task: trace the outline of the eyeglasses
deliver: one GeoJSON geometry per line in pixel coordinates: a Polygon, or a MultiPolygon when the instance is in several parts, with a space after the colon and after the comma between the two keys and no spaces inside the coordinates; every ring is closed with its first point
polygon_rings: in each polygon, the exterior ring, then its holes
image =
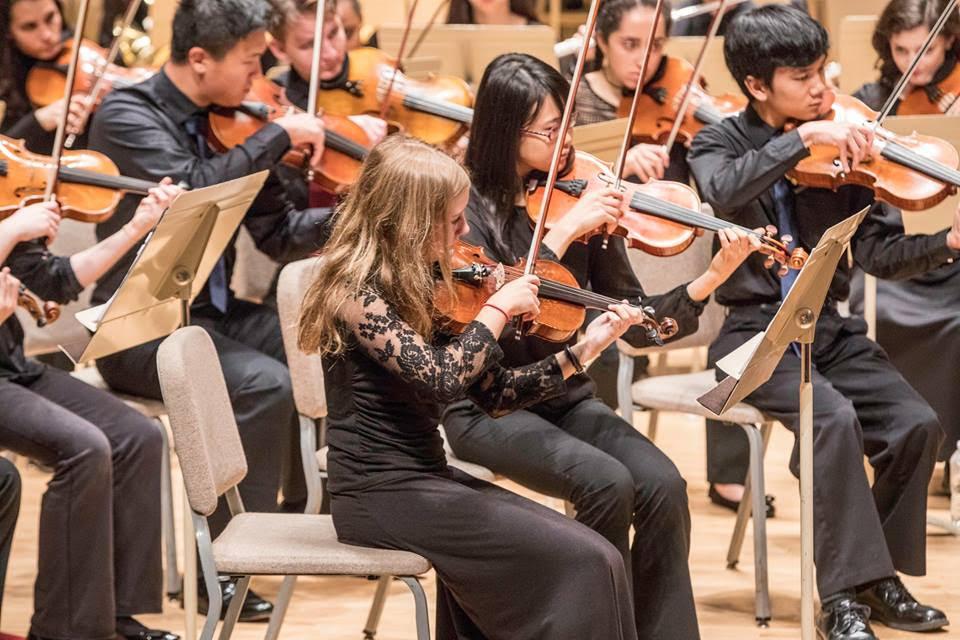
{"type": "MultiPolygon", "coordinates": [[[[550,129],[543,131],[524,128],[520,129],[521,133],[530,135],[544,139],[547,143],[552,143],[555,141],[560,129],[559,125],[550,129]]],[[[574,112],[571,116],[571,124],[577,122],[577,112],[574,112]]]]}

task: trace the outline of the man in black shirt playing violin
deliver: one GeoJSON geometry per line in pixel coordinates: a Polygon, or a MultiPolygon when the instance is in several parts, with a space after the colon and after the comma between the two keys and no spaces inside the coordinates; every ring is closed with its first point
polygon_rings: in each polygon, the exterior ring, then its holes
{"type": "MultiPolygon", "coordinates": [[[[910,632],[937,629],[949,624],[943,612],[915,601],[896,574],[925,574],[926,487],[932,471],[941,429],[935,413],[895,370],[880,347],[867,338],[864,320],[839,316],[836,304],[849,294],[849,265],[841,260],[818,323],[813,350],[814,375],[815,556],[822,609],[818,625],[820,636],[832,640],[874,640],[870,619],[910,632]],[[872,488],[861,463],[865,453],[876,470],[872,488]]],[[[774,225],[809,251],[827,228],[864,207],[874,206],[851,242],[852,258],[866,271],[883,278],[904,278],[938,267],[960,256],[960,211],[951,229],[931,236],[909,236],[883,222],[872,192],[859,186],[842,186],[836,191],[794,188],[784,176],[817,145],[835,146],[846,171],[854,168],[870,154],[874,136],[867,126],[817,119],[828,92],[822,72],[828,44],[825,29],[802,12],[773,4],[747,12],[733,23],[724,41],[727,64],[751,103],[744,112],[703,130],[695,139],[688,159],[704,198],[722,218],[751,227],[774,225]]],[[[752,256],[717,290],[717,300],[730,308],[727,319],[709,354],[711,365],[767,327],[796,274],[779,279],[752,256]]],[[[788,348],[771,379],[746,399],[796,432],[798,426],[799,356],[788,348]]],[[[711,482],[741,484],[747,467],[729,426],[707,429],[711,482]]],[[[798,473],[796,447],[790,469],[798,473]]]]}
{"type": "MultiPolygon", "coordinates": [[[[170,61],[148,81],[113,92],[104,100],[90,133],[91,147],[115,160],[122,174],[147,179],[168,175],[195,188],[211,185],[275,167],[291,146],[312,146],[314,161],[320,157],[324,146],[323,121],[307,114],[284,115],[267,124],[241,144],[218,155],[207,143],[208,112],[213,106],[239,107],[260,71],[260,57],[265,50],[270,8],[264,0],[183,0],[175,13],[170,61]]],[[[293,451],[297,422],[276,310],[236,298],[230,286],[237,251],[230,244],[191,309],[191,320],[210,332],[218,351],[250,469],[239,490],[248,511],[274,511],[285,451],[293,451]]],[[[272,174],[242,222],[259,249],[281,263],[302,258],[318,250],[326,239],[330,208],[298,210],[288,197],[283,183],[272,174]]],[[[159,399],[161,395],[155,363],[159,340],[98,360],[98,367],[105,380],[118,391],[159,399]]],[[[131,253],[100,280],[92,298],[103,303],[116,291],[135,254],[131,253]]],[[[126,196],[113,217],[97,227],[101,237],[123,224],[136,204],[137,196],[126,196]]],[[[251,593],[244,606],[240,620],[267,620],[273,606],[251,593]]],[[[210,522],[215,537],[229,519],[223,503],[210,522]]],[[[284,498],[291,503],[301,496],[291,496],[284,486],[284,498]]],[[[234,586],[221,585],[228,600],[234,586]]]]}

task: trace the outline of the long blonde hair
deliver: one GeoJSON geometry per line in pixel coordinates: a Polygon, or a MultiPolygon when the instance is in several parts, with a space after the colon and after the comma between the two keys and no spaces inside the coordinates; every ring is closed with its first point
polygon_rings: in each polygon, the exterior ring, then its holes
{"type": "Polygon", "coordinates": [[[443,280],[452,288],[449,260],[446,251],[433,256],[437,242],[449,242],[447,215],[453,201],[469,188],[469,179],[464,169],[442,152],[420,141],[395,134],[379,144],[368,154],[357,180],[339,210],[332,234],[323,251],[323,261],[303,303],[299,328],[299,346],[303,351],[336,354],[343,351],[345,342],[338,319],[343,304],[360,296],[363,290],[375,290],[419,333],[429,340],[433,331],[434,260],[438,260],[443,280]]]}

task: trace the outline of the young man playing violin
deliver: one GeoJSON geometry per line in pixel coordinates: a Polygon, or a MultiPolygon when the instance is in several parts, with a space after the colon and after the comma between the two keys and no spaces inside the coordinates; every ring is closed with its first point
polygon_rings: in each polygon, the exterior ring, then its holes
{"type": "MultiPolygon", "coordinates": [[[[23,330],[17,319],[0,309],[0,446],[54,470],[40,508],[38,561],[30,639],[99,640],[116,637],[133,640],[177,640],[176,634],[147,628],[132,616],[162,611],[162,586],[160,510],[160,469],[163,441],[155,424],[113,396],[86,384],[64,372],[24,356],[23,330]]],[[[123,228],[94,246],[67,257],[49,255],[45,245],[58,234],[60,215],[56,202],[23,207],[0,223],[0,285],[5,285],[4,302],[15,276],[42,298],[64,303],[74,299],[151,230],[179,189],[166,183],[145,196],[123,228]]]]}
{"type": "MultiPolygon", "coordinates": [[[[937,459],[948,461],[960,437],[960,397],[950,385],[944,385],[942,371],[928,365],[935,360],[950,362],[960,358],[960,320],[956,311],[960,306],[960,260],[936,270],[902,281],[878,281],[877,286],[877,341],[883,346],[891,360],[911,384],[931,405],[938,414],[946,434],[937,459]]],[[[946,0],[891,0],[881,15],[873,34],[873,46],[878,56],[880,80],[863,85],[854,95],[874,110],[880,110],[903,72],[907,69],[947,4],[946,0]]],[[[960,69],[957,65],[960,48],[960,16],[953,10],[939,36],[934,39],[927,53],[920,61],[904,93],[905,98],[896,103],[891,113],[895,115],[937,114],[960,115],[960,69]]],[[[855,280],[851,294],[852,308],[860,308],[862,298],[859,280],[855,280]]],[[[943,491],[949,491],[949,464],[944,464],[943,491]]],[[[899,212],[889,211],[891,215],[899,222],[899,212]]]]}
{"type": "MultiPolygon", "coordinates": [[[[314,162],[324,149],[323,121],[306,114],[285,115],[267,124],[241,144],[224,153],[216,153],[206,144],[207,112],[215,106],[238,107],[260,72],[259,59],[265,49],[270,6],[262,0],[183,0],[175,13],[170,61],[153,78],[132,87],[114,90],[105,100],[91,129],[91,147],[113,158],[123,174],[152,180],[167,174],[194,187],[202,187],[273,168],[292,146],[312,146],[314,162]]],[[[248,459],[249,473],[239,487],[248,511],[275,511],[284,447],[292,447],[297,423],[277,314],[267,306],[237,299],[229,286],[237,252],[229,246],[191,309],[192,323],[201,325],[211,334],[216,345],[248,459]]],[[[259,249],[277,261],[295,260],[316,251],[325,241],[330,209],[297,210],[287,197],[283,183],[271,175],[243,222],[259,249]]],[[[114,389],[151,398],[161,398],[155,360],[159,340],[98,360],[98,369],[114,389]]],[[[133,258],[132,252],[100,280],[92,298],[103,303],[115,292],[133,258]]],[[[98,226],[98,236],[107,235],[126,222],[138,199],[130,195],[122,201],[115,216],[98,226]]],[[[246,600],[241,620],[266,620],[273,607],[254,594],[246,600]]],[[[211,522],[214,536],[224,527],[229,513],[223,503],[211,522]]],[[[303,496],[284,493],[289,503],[303,496]]],[[[234,585],[224,585],[228,597],[234,585]]]]}
{"type": "MultiPolygon", "coordinates": [[[[289,69],[276,78],[276,82],[284,88],[286,97],[292,104],[301,109],[308,108],[310,79],[314,54],[314,38],[318,0],[272,0],[273,14],[270,30],[270,50],[278,61],[289,65],[289,69]]],[[[336,0],[322,0],[324,4],[324,30],[319,58],[320,68],[319,77],[321,91],[326,82],[333,81],[346,71],[347,42],[346,35],[337,10],[336,0]]],[[[306,206],[309,199],[307,185],[301,172],[289,167],[279,167],[278,171],[298,206],[306,206]]],[[[388,131],[386,122],[377,117],[366,115],[355,115],[348,118],[362,128],[367,138],[365,146],[371,147],[383,139],[388,131]]],[[[326,198],[332,202],[335,198],[326,198]]]]}
{"type": "MultiPolygon", "coordinates": [[[[814,375],[815,557],[822,608],[818,623],[819,635],[830,640],[873,640],[870,618],[895,628],[916,631],[938,629],[949,623],[941,611],[915,601],[898,577],[898,572],[919,576],[925,573],[926,488],[933,466],[941,430],[935,413],[898,373],[879,346],[867,338],[862,318],[840,316],[836,303],[848,297],[850,268],[841,260],[818,323],[813,350],[814,375]],[[862,467],[865,453],[876,470],[872,488],[862,467]]],[[[870,156],[873,139],[868,127],[818,118],[832,100],[822,73],[828,44],[826,30],[803,12],[777,4],[749,11],[733,23],[724,40],[727,64],[750,103],[745,112],[704,129],[694,140],[688,160],[704,198],[722,218],[752,227],[774,225],[809,251],[828,227],[868,205],[874,206],[850,243],[854,260],[863,270],[888,278],[906,277],[936,268],[960,256],[960,210],[951,229],[932,236],[908,236],[878,215],[882,206],[864,187],[844,186],[835,191],[812,188],[796,191],[784,176],[817,145],[835,146],[841,162],[848,170],[870,156]]],[[[730,308],[728,316],[709,353],[710,365],[765,329],[794,278],[778,278],[756,258],[749,258],[717,291],[717,300],[730,308]]],[[[746,399],[796,432],[798,426],[798,382],[801,364],[797,353],[788,348],[770,380],[746,399]]],[[[741,483],[746,471],[746,448],[726,426],[707,430],[710,481],[741,483]]],[[[798,474],[796,448],[790,470],[798,474]]]]}

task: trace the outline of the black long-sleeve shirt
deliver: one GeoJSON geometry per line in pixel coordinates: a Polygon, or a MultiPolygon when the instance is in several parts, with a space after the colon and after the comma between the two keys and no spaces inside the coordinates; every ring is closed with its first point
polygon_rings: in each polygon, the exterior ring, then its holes
{"type": "MultiPolygon", "coordinates": [[[[712,205],[718,217],[752,228],[778,224],[772,193],[772,186],[809,153],[796,130],[781,135],[762,120],[751,106],[740,114],[703,129],[693,142],[688,160],[704,201],[712,205]]],[[[858,186],[843,186],[835,192],[827,189],[794,189],[796,236],[799,245],[808,250],[815,246],[826,229],[866,206],[873,207],[851,241],[853,259],[864,271],[885,279],[902,279],[937,268],[960,255],[946,246],[946,231],[931,235],[905,235],[902,228],[883,216],[881,208],[888,206],[875,201],[871,191],[858,186]]],[[[755,253],[747,259],[717,291],[717,301],[728,306],[746,306],[778,303],[781,297],[779,281],[774,270],[763,268],[764,257],[755,253]]],[[[846,299],[849,294],[850,268],[842,259],[831,284],[828,297],[835,301],[846,299]]]]}
{"type": "MultiPolygon", "coordinates": [[[[603,249],[601,236],[596,236],[587,243],[573,242],[560,262],[573,274],[581,287],[617,300],[627,299],[631,303],[654,307],[658,318],[673,317],[681,327],[678,338],[696,331],[705,302],[695,302],[688,296],[685,284],[660,295],[647,296],[631,266],[623,238],[610,236],[607,249],[603,249]]],[[[480,196],[473,192],[466,212],[470,230],[464,241],[483,247],[488,258],[513,265],[526,255],[533,237],[533,231],[525,209],[517,206],[502,232],[497,228],[498,224],[493,213],[488,210],[480,196]]],[[[504,352],[504,364],[508,367],[519,367],[539,361],[562,350],[563,345],[532,337],[516,340],[509,325],[501,335],[500,344],[504,352]]],[[[568,378],[566,395],[544,403],[558,408],[569,406],[592,394],[595,387],[589,376],[582,374],[568,378]]],[[[635,346],[650,346],[643,328],[634,326],[623,335],[624,339],[635,346]]],[[[542,245],[541,258],[556,260],[556,256],[546,245],[542,245]]]]}
{"type": "MultiPolygon", "coordinates": [[[[243,143],[224,153],[202,158],[194,139],[187,131],[187,122],[206,111],[195,104],[174,85],[163,70],[147,80],[131,87],[115,90],[106,98],[90,131],[90,147],[107,155],[116,163],[123,175],[157,181],[166,176],[195,188],[213,185],[274,167],[290,147],[290,138],[277,124],[267,124],[243,143]]],[[[327,238],[331,211],[325,208],[297,210],[287,196],[283,183],[272,173],[243,221],[259,249],[275,260],[286,262],[304,257],[319,249],[327,238]]],[[[98,282],[92,299],[99,303],[106,301],[118,288],[136,253],[133,249],[98,282]]],[[[97,227],[97,237],[102,239],[111,235],[131,219],[141,196],[128,195],[121,202],[115,214],[97,227]]],[[[206,287],[194,303],[194,310],[212,312],[206,287]]],[[[232,242],[224,253],[228,282],[234,266],[235,250],[232,242]]]]}
{"type": "MultiPolygon", "coordinates": [[[[17,278],[28,288],[44,300],[66,303],[76,300],[83,289],[72,268],[69,258],[51,255],[40,241],[18,243],[3,266],[9,267],[13,276],[17,278]]],[[[0,381],[5,379],[24,384],[29,383],[42,373],[43,365],[25,357],[23,346],[24,332],[16,316],[12,316],[0,326],[0,381]]]]}

